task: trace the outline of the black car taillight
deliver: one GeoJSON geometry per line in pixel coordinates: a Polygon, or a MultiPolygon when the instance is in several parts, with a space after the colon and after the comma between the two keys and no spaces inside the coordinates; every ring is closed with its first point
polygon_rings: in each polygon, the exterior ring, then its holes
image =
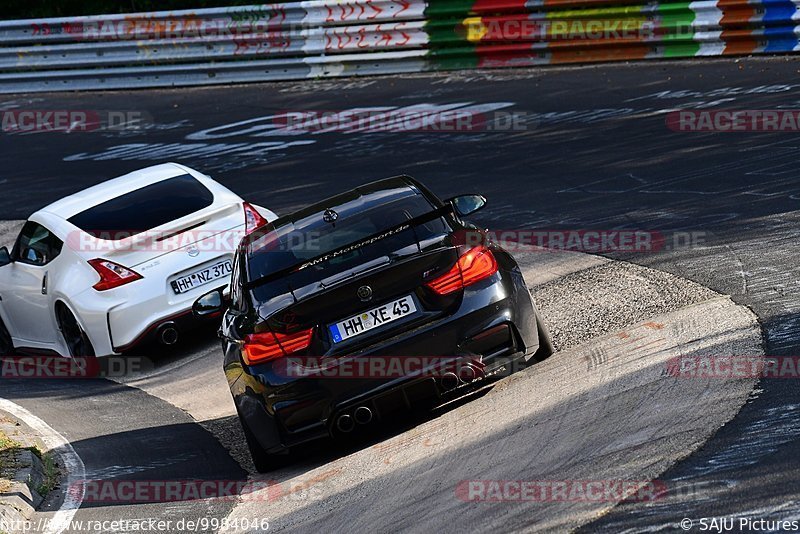
{"type": "Polygon", "coordinates": [[[447,295],[491,276],[498,271],[498,264],[492,252],[486,246],[478,246],[469,250],[460,257],[456,263],[449,271],[426,283],[426,285],[439,295],[447,295]]]}
{"type": "Polygon", "coordinates": [[[265,332],[247,335],[244,340],[243,351],[243,359],[248,366],[267,362],[307,349],[310,345],[314,327],[288,334],[265,332]]]}

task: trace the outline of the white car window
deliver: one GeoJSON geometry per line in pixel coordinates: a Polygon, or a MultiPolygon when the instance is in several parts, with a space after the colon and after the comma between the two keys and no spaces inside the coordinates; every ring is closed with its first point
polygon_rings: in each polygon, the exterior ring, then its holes
{"type": "Polygon", "coordinates": [[[63,244],[63,242],[43,226],[29,220],[23,227],[18,238],[11,257],[16,261],[27,264],[41,266],[48,264],[60,254],[63,244]]]}
{"type": "Polygon", "coordinates": [[[87,209],[69,218],[68,221],[87,233],[101,239],[117,241],[141,233],[204,209],[213,204],[214,196],[203,184],[190,175],[186,174],[158,182],[127,193],[87,209]]]}

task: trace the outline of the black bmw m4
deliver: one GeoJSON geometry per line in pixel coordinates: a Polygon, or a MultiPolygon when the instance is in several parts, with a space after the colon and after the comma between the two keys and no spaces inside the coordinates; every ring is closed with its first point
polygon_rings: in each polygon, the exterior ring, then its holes
{"type": "Polygon", "coordinates": [[[548,332],[532,300],[517,262],[482,230],[462,219],[480,209],[487,202],[481,195],[464,195],[443,201],[411,177],[403,176],[370,183],[280,218],[243,239],[235,256],[229,306],[225,307],[222,290],[207,294],[195,303],[195,313],[202,316],[224,312],[221,330],[224,354],[224,368],[255,465],[260,472],[275,468],[289,448],[315,439],[358,431],[400,412],[434,407],[465,395],[487,383],[549,356],[553,349],[548,332]]]}

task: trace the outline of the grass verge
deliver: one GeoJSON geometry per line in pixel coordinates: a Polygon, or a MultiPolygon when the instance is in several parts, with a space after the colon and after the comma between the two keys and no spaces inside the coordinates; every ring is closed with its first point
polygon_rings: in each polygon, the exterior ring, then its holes
{"type": "Polygon", "coordinates": [[[22,450],[28,450],[40,460],[43,467],[43,480],[33,488],[44,498],[48,493],[58,486],[60,471],[53,455],[44,451],[38,446],[25,447],[7,435],[4,431],[0,430],[0,493],[8,491],[11,487],[11,480],[19,466],[18,452],[22,450]]]}

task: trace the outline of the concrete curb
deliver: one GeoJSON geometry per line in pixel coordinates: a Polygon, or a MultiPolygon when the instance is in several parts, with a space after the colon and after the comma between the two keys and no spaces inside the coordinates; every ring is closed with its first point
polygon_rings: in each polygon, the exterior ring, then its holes
{"type": "MultiPolygon", "coordinates": [[[[39,457],[29,449],[34,447],[43,450],[47,448],[37,435],[29,427],[9,413],[0,410],[0,430],[11,439],[19,444],[20,448],[14,452],[14,465],[12,474],[3,473],[3,478],[10,480],[10,488],[0,493],[0,525],[22,525],[25,521],[29,520],[44,499],[37,489],[42,485],[46,478],[43,465],[39,457]]],[[[10,528],[8,532],[15,532],[10,528]]]]}

